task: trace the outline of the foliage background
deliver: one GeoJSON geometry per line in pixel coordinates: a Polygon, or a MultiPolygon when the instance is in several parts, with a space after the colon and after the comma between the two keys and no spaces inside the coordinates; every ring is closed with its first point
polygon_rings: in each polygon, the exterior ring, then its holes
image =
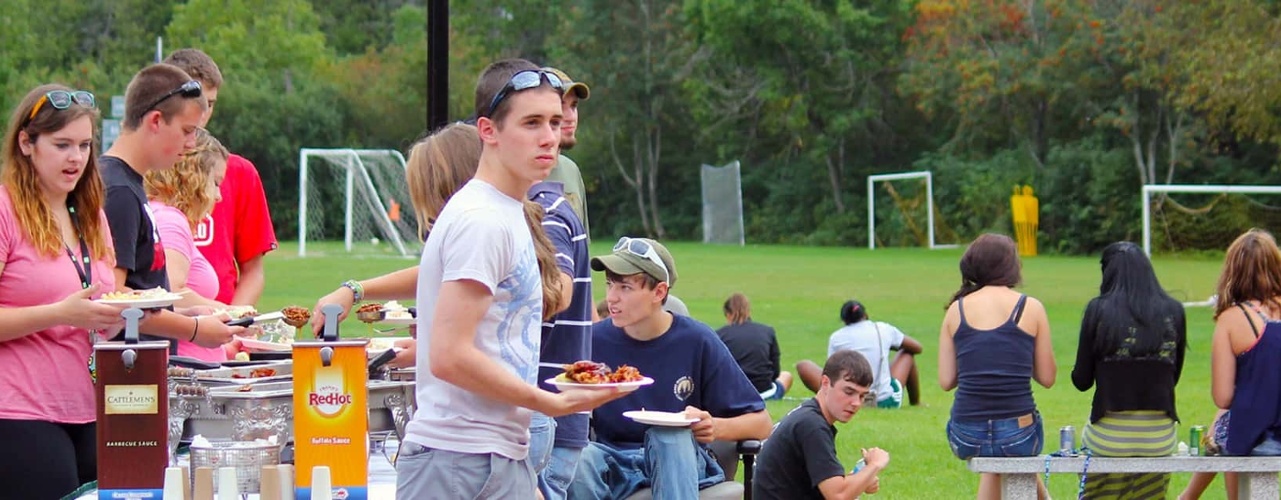
{"type": "MultiPolygon", "coordinates": [[[[579,146],[570,153],[584,170],[597,237],[642,233],[669,239],[701,239],[699,165],[741,161],[748,242],[866,246],[866,175],[924,169],[935,172],[940,234],[961,244],[983,231],[1011,232],[1008,197],[1014,184],[1033,185],[1041,201],[1041,249],[1048,252],[1087,253],[1118,239],[1139,238],[1139,186],[1145,183],[1276,183],[1281,130],[1281,3],[1276,0],[856,0],[453,0],[451,7],[449,113],[458,120],[469,116],[473,80],[486,63],[502,57],[524,57],[561,68],[593,87],[593,98],[583,104],[579,146]]],[[[10,109],[30,87],[55,80],[93,91],[104,102],[121,93],[131,74],[154,59],[158,35],[167,50],[196,45],[218,60],[227,80],[210,130],[260,168],[280,236],[296,235],[298,148],[307,147],[406,148],[426,132],[426,11],[422,0],[8,0],[0,13],[0,109],[10,109]]],[[[1224,248],[1223,235],[1279,219],[1265,198],[1222,203],[1207,216],[1162,219],[1157,244],[1171,249],[1224,248]]],[[[924,224],[922,208],[899,213],[886,204],[877,221],[882,245],[918,245],[910,226],[924,224]]],[[[902,183],[903,204],[920,204],[919,189],[902,183]]],[[[1216,201],[1213,197],[1180,197],[1180,203],[1194,208],[1216,201]]]]}

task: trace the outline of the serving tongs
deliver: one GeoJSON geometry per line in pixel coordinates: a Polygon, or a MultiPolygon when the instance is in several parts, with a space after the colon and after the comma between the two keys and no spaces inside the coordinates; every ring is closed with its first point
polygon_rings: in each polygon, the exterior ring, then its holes
{"type": "Polygon", "coordinates": [[[273,321],[281,320],[285,317],[280,310],[256,316],[248,316],[227,322],[227,326],[248,326],[265,323],[273,321]]]}

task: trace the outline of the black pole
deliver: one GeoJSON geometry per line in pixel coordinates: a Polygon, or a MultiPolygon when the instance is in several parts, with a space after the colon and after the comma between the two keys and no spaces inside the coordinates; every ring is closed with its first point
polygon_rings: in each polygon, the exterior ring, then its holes
{"type": "Polygon", "coordinates": [[[427,130],[434,130],[446,124],[448,120],[448,62],[449,0],[427,0],[427,130]]]}

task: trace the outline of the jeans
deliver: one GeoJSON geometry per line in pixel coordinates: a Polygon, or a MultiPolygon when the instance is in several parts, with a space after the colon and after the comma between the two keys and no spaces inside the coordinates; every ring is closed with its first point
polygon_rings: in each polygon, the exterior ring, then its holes
{"type": "Polygon", "coordinates": [[[957,457],[964,460],[975,457],[1013,457],[1034,456],[1040,454],[1043,444],[1043,424],[1039,412],[1033,411],[1030,424],[1026,420],[1028,416],[991,420],[965,421],[960,422],[951,420],[947,423],[947,433],[950,447],[957,457]],[[1025,419],[1022,423],[1027,425],[1020,426],[1020,419],[1025,419]]]}
{"type": "Polygon", "coordinates": [[[534,412],[531,417],[528,461],[536,474],[540,474],[547,465],[552,452],[556,423],[554,419],[538,412],[534,412]]]}
{"type": "Polygon", "coordinates": [[[397,498],[417,500],[450,500],[472,498],[503,498],[527,499],[533,497],[536,486],[533,472],[526,460],[515,460],[494,454],[469,454],[429,448],[411,442],[403,443],[396,463],[397,479],[397,498]]]}
{"type": "Polygon", "coordinates": [[[565,500],[567,496],[567,491],[575,476],[580,458],[583,452],[583,448],[578,448],[559,446],[554,446],[546,465],[537,478],[539,489],[546,500],[565,500]]]}
{"type": "Polygon", "coordinates": [[[697,443],[688,428],[652,427],[645,433],[644,448],[619,450],[608,445],[592,442],[583,451],[574,480],[568,491],[568,498],[577,500],[598,499],[624,499],[642,488],[651,487],[654,498],[666,500],[694,500],[698,498],[698,490],[725,481],[724,473],[705,448],[697,443]]]}

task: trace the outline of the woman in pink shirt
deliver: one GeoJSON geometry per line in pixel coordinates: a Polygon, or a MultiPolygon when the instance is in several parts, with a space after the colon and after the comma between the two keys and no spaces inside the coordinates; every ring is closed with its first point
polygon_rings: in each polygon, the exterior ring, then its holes
{"type": "MultiPolygon", "coordinates": [[[[228,151],[207,131],[200,129],[197,133],[196,144],[172,169],[150,171],[144,177],[144,185],[160,239],[164,242],[167,273],[172,291],[184,294],[177,306],[206,306],[225,310],[228,306],[217,301],[220,286],[217,274],[209,262],[195,246],[194,230],[221,197],[219,187],[226,173],[228,151]]],[[[236,352],[239,342],[234,341],[218,348],[206,348],[184,340],[178,340],[178,355],[216,362],[225,361],[236,352]]]]}
{"type": "Polygon", "coordinates": [[[95,398],[90,361],[93,343],[98,336],[114,337],[123,326],[120,307],[99,304],[90,299],[115,288],[111,237],[102,209],[104,194],[94,151],[94,126],[98,117],[93,94],[59,85],[44,85],[29,91],[11,116],[4,139],[0,188],[0,440],[9,452],[0,454],[0,497],[32,499],[60,498],[96,478],[95,398]]]}

